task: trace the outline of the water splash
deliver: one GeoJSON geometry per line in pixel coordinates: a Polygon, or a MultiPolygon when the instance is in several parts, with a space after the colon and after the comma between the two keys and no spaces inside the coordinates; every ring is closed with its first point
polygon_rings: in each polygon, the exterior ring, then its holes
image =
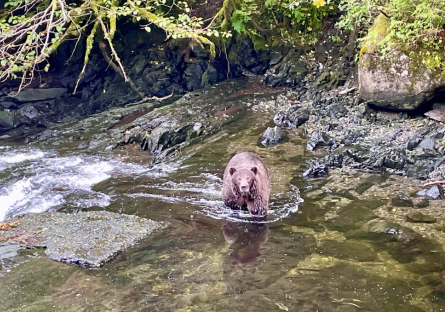
{"type": "Polygon", "coordinates": [[[215,219],[246,223],[271,223],[282,219],[298,211],[298,206],[302,201],[298,188],[292,185],[289,186],[289,191],[279,194],[273,194],[270,205],[268,214],[266,218],[259,218],[243,210],[234,210],[226,207],[220,197],[222,185],[222,180],[218,176],[208,173],[204,173],[189,179],[193,181],[184,182],[166,181],[159,183],[154,183],[147,186],[147,190],[154,189],[156,193],[145,192],[131,193],[124,194],[131,198],[136,198],[140,197],[151,198],[168,203],[187,203],[196,208],[195,212],[215,219]],[[162,194],[157,193],[159,190],[164,191],[162,194]]]}
{"type": "Polygon", "coordinates": [[[0,220],[12,217],[18,214],[31,212],[36,213],[57,209],[67,203],[82,208],[89,208],[88,201],[94,198],[101,199],[93,201],[95,205],[101,207],[107,206],[110,202],[110,197],[104,194],[99,194],[93,191],[91,187],[96,184],[109,178],[113,167],[105,161],[101,161],[97,159],[82,159],[79,157],[63,157],[59,158],[55,157],[50,159],[43,159],[35,163],[35,166],[22,167],[25,177],[16,181],[9,181],[6,186],[0,189],[0,202],[4,203],[0,209],[0,220]]]}
{"type": "Polygon", "coordinates": [[[222,184],[222,180],[209,176],[203,176],[206,178],[202,192],[204,195],[208,192],[213,195],[213,198],[201,198],[198,200],[192,201],[193,204],[202,208],[196,212],[216,219],[227,220],[234,222],[245,223],[272,223],[287,217],[287,216],[298,211],[298,205],[303,202],[298,188],[292,185],[289,185],[289,190],[286,192],[278,194],[272,194],[269,205],[269,209],[267,217],[259,217],[251,214],[245,210],[236,210],[226,207],[220,197],[221,188],[222,184]],[[208,188],[209,185],[213,185],[213,187],[208,188]]]}
{"type": "Polygon", "coordinates": [[[40,159],[46,156],[47,154],[39,150],[33,149],[27,150],[21,149],[23,150],[14,150],[7,146],[3,146],[0,150],[0,172],[16,164],[17,164],[33,160],[40,159]]]}
{"type": "Polygon", "coordinates": [[[8,171],[0,171],[0,196],[0,221],[25,213],[36,213],[56,210],[62,207],[84,208],[97,207],[107,207],[111,202],[111,197],[106,194],[93,190],[93,186],[107,179],[124,176],[146,175],[155,177],[160,176],[165,176],[177,169],[174,165],[165,166],[152,169],[147,165],[140,165],[123,162],[117,159],[86,155],[78,156],[59,157],[55,155],[37,150],[21,151],[8,150],[4,151],[0,150],[0,164],[7,164],[8,171]]]}
{"type": "Polygon", "coordinates": [[[228,220],[233,222],[244,223],[252,223],[263,224],[276,222],[285,218],[289,216],[289,215],[298,211],[298,204],[302,202],[302,198],[298,203],[289,203],[277,208],[268,207],[270,208],[266,217],[259,217],[251,214],[247,211],[243,210],[235,210],[228,208],[223,205],[215,209],[205,209],[197,212],[211,217],[215,219],[228,220]]]}

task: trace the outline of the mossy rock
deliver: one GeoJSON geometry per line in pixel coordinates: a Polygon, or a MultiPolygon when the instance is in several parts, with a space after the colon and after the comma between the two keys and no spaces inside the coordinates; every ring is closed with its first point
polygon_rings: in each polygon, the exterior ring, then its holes
{"type": "Polygon", "coordinates": [[[437,221],[437,219],[435,217],[421,213],[422,212],[413,212],[406,215],[406,219],[408,222],[419,223],[436,223],[437,221]]]}
{"type": "Polygon", "coordinates": [[[390,22],[388,18],[384,14],[380,14],[376,19],[373,25],[369,30],[368,34],[365,39],[361,47],[360,54],[360,58],[364,54],[368,53],[372,53],[379,52],[380,48],[380,44],[387,36],[389,32],[390,22]]]}
{"type": "Polygon", "coordinates": [[[392,45],[387,36],[389,29],[389,19],[381,13],[376,19],[368,34],[365,38],[361,49],[358,73],[359,81],[359,92],[362,100],[377,107],[394,110],[404,111],[417,109],[423,104],[438,96],[442,95],[445,90],[445,80],[440,74],[440,70],[434,70],[428,67],[424,56],[427,51],[419,47],[400,44],[398,50],[392,49],[383,53],[385,42],[392,45]]]}

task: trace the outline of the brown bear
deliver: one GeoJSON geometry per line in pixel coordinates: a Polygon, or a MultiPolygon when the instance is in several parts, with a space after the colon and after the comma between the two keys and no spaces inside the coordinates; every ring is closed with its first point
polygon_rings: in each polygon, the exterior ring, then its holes
{"type": "Polygon", "coordinates": [[[251,214],[260,215],[266,215],[268,210],[268,204],[270,189],[270,181],[267,169],[259,156],[250,152],[243,152],[234,156],[229,162],[224,172],[222,198],[227,207],[239,209],[247,209],[251,214]]]}

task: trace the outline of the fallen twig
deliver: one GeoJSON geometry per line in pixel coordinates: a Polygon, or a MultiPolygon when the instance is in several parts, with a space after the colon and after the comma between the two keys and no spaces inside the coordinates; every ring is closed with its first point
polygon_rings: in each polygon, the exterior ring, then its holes
{"type": "Polygon", "coordinates": [[[143,104],[149,102],[160,102],[173,96],[174,92],[170,93],[172,94],[160,98],[156,96],[150,97],[145,97],[141,100],[137,102],[126,104],[125,107],[129,107],[134,106],[141,104],[143,104]]]}

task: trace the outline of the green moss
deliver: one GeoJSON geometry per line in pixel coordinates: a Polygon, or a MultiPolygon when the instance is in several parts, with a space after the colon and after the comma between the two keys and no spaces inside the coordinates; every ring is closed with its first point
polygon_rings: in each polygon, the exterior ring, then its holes
{"type": "Polygon", "coordinates": [[[373,26],[369,30],[367,36],[363,39],[364,41],[361,48],[360,53],[360,57],[366,53],[372,53],[380,51],[382,42],[384,42],[387,37],[389,33],[390,21],[385,15],[381,14],[375,19],[373,26]]]}
{"type": "Polygon", "coordinates": [[[267,44],[263,37],[258,35],[255,35],[251,36],[252,41],[254,45],[255,50],[266,50],[268,49],[267,44]]]}
{"type": "Polygon", "coordinates": [[[208,69],[202,74],[201,81],[201,87],[204,87],[208,85],[208,69]]]}
{"type": "MultiPolygon", "coordinates": [[[[359,54],[361,65],[365,67],[376,66],[376,62],[370,61],[364,61],[362,58],[364,54],[378,54],[380,59],[378,66],[388,71],[392,66],[393,62],[387,58],[390,50],[396,50],[408,56],[409,60],[409,67],[410,79],[413,80],[413,85],[419,75],[423,75],[426,69],[432,70],[439,77],[445,78],[445,55],[443,49],[434,50],[433,48],[421,45],[410,45],[400,41],[393,37],[390,33],[391,20],[381,13],[375,20],[367,35],[363,40],[362,46],[359,54]]],[[[413,88],[410,86],[409,92],[413,92],[413,88]]]]}
{"type": "Polygon", "coordinates": [[[427,55],[423,58],[423,62],[426,66],[428,69],[435,70],[439,68],[440,68],[443,63],[443,58],[440,54],[436,52],[431,52],[433,53],[427,55]]]}

